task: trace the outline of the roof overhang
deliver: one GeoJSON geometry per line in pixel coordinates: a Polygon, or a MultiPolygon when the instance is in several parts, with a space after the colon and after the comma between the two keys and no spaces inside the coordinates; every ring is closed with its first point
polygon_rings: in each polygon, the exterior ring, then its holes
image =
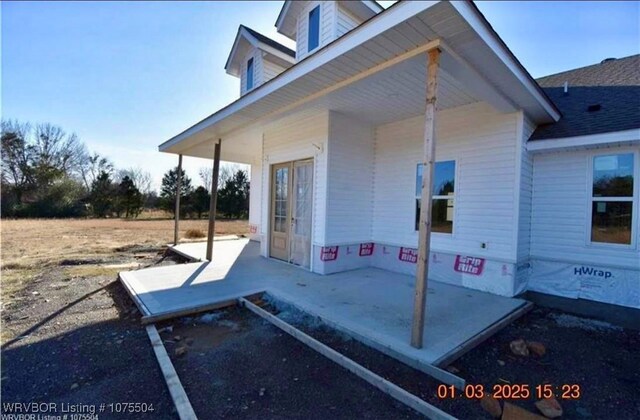
{"type": "MultiPolygon", "coordinates": [[[[414,59],[429,48],[437,47],[441,49],[441,69],[460,83],[478,100],[486,101],[502,112],[524,111],[535,124],[556,122],[560,116],[557,109],[495,33],[474,5],[468,2],[451,2],[426,1],[422,2],[399,2],[293,66],[279,75],[159,146],[161,152],[188,154],[201,143],[231,136],[231,134],[255,124],[276,119],[280,115],[343,90],[405,61],[414,59]]],[[[410,87],[417,95],[421,93],[419,82],[410,87]]]]}
{"type": "MultiPolygon", "coordinates": [[[[306,1],[296,1],[289,0],[285,1],[276,21],[276,25],[277,31],[295,41],[297,29],[297,18],[300,12],[305,6],[306,1]]],[[[340,1],[339,3],[357,17],[361,18],[364,21],[385,10],[380,4],[375,1],[367,0],[351,1],[340,1]]]]}
{"type": "Polygon", "coordinates": [[[587,148],[608,147],[621,146],[640,143],[640,128],[635,129],[604,133],[589,135],[550,139],[529,141],[526,146],[528,151],[533,152],[542,152],[561,151],[574,149],[587,148]]]}
{"type": "Polygon", "coordinates": [[[289,67],[295,63],[295,58],[261,41],[250,33],[244,26],[240,26],[233,44],[232,48],[225,65],[225,71],[229,74],[240,78],[241,67],[242,61],[247,53],[249,48],[253,47],[261,50],[265,53],[269,55],[271,60],[285,68],[289,67]]]}

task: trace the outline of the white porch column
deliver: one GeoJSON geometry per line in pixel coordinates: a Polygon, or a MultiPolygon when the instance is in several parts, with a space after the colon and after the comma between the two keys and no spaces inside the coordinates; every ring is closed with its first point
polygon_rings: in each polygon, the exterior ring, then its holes
{"type": "Polygon", "coordinates": [[[419,235],[414,304],[414,309],[412,326],[411,345],[416,348],[423,348],[423,337],[429,264],[431,229],[432,195],[435,151],[435,119],[438,75],[440,51],[437,47],[428,51],[426,108],[425,115],[423,165],[421,189],[421,206],[419,218],[419,235]]]}
{"type": "Polygon", "coordinates": [[[209,215],[206,257],[208,261],[212,261],[212,251],[215,228],[215,221],[217,200],[217,196],[219,173],[219,168],[221,148],[221,139],[215,144],[214,153],[213,169],[209,215]]]}
{"type": "Polygon", "coordinates": [[[183,157],[180,153],[179,160],[177,170],[176,198],[175,199],[175,212],[174,217],[175,221],[174,232],[174,245],[177,245],[179,240],[179,227],[180,209],[181,187],[182,161],[183,157]]]}

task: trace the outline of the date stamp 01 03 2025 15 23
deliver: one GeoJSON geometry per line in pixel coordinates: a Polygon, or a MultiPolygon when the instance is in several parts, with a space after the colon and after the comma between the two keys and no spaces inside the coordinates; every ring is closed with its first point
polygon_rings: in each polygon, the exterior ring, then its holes
{"type": "Polygon", "coordinates": [[[457,389],[452,385],[448,385],[440,384],[437,389],[437,397],[441,399],[455,399],[459,398],[476,399],[480,399],[489,394],[496,399],[527,399],[533,396],[538,399],[546,399],[554,397],[567,400],[570,399],[580,399],[582,394],[580,385],[574,384],[564,384],[556,386],[551,384],[544,384],[533,386],[526,384],[495,384],[489,389],[481,384],[468,384],[461,390],[457,389]]]}

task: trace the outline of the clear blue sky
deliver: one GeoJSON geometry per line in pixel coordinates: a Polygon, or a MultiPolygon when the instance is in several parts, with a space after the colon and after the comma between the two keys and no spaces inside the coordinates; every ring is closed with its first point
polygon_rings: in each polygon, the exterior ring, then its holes
{"type": "MultiPolygon", "coordinates": [[[[52,2],[3,2],[1,6],[2,117],[34,122],[52,122],[78,134],[90,149],[109,156],[120,167],[139,166],[152,173],[158,185],[163,172],[176,164],[177,157],[156,152],[159,144],[237,98],[239,90],[239,80],[224,73],[224,66],[239,24],[244,24],[290,46],[291,42],[276,33],[274,24],[283,2],[52,2]]],[[[607,57],[621,57],[640,53],[640,14],[638,2],[499,2],[477,2],[477,4],[494,28],[533,76],[537,77],[598,62],[607,57]]],[[[185,158],[185,166],[190,176],[197,182],[197,168],[211,164],[205,160],[185,158]]]]}

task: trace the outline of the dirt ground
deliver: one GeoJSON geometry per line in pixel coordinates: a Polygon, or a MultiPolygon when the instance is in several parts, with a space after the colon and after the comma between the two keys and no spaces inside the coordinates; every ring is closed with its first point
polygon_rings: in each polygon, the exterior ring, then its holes
{"type": "MultiPolygon", "coordinates": [[[[512,398],[503,400],[540,415],[535,406],[535,388],[539,385],[550,384],[554,386],[564,413],[562,418],[571,419],[591,418],[596,419],[637,419],[640,412],[640,400],[637,395],[640,383],[640,332],[620,328],[604,322],[578,317],[549,309],[537,308],[517,320],[452,364],[451,368],[470,385],[482,385],[487,392],[493,392],[494,385],[528,384],[532,395],[525,399],[512,398]],[[515,356],[508,345],[519,338],[542,343],[547,351],[543,356],[515,356]],[[578,385],[581,395],[576,399],[561,399],[563,384],[578,385]]],[[[327,328],[320,322],[288,306],[280,305],[271,306],[270,310],[286,321],[373,371],[450,414],[462,419],[492,418],[481,408],[478,400],[458,396],[443,399],[436,396],[438,383],[428,376],[327,328]]]]}
{"type": "MultiPolygon", "coordinates": [[[[173,224],[172,220],[5,220],[1,221],[2,243],[2,300],[0,330],[2,337],[1,374],[2,403],[38,402],[100,404],[131,402],[149,404],[155,411],[144,413],[110,413],[108,406],[99,418],[177,418],[174,408],[138,312],[117,279],[117,271],[157,264],[171,264],[176,262],[163,257],[164,247],[173,237],[173,224]]],[[[247,221],[217,221],[216,229],[217,234],[246,234],[247,221]]],[[[181,221],[181,234],[190,229],[206,229],[206,221],[181,221]]],[[[3,406],[0,412],[7,414],[3,406]]]]}
{"type": "Polygon", "coordinates": [[[203,419],[226,418],[259,419],[288,418],[329,419],[407,419],[422,418],[419,414],[411,410],[244,308],[234,307],[207,315],[175,320],[158,325],[166,347],[197,416],[203,419]],[[176,355],[176,349],[187,348],[186,354],[176,355]]]}
{"type": "MultiPolygon", "coordinates": [[[[16,300],[21,289],[35,279],[47,274],[52,268],[63,267],[65,274],[71,278],[101,275],[114,276],[120,271],[135,268],[145,263],[145,254],[156,252],[173,240],[173,220],[165,219],[156,219],[154,213],[153,218],[129,220],[115,219],[47,219],[1,220],[2,270],[2,296],[3,309],[8,309],[16,300]]],[[[216,221],[216,234],[221,235],[235,234],[242,235],[248,233],[248,221],[216,221]]],[[[206,232],[208,222],[204,220],[185,220],[180,222],[180,235],[182,239],[188,230],[195,229],[206,232]]],[[[4,333],[3,338],[9,337],[4,333]]]]}

